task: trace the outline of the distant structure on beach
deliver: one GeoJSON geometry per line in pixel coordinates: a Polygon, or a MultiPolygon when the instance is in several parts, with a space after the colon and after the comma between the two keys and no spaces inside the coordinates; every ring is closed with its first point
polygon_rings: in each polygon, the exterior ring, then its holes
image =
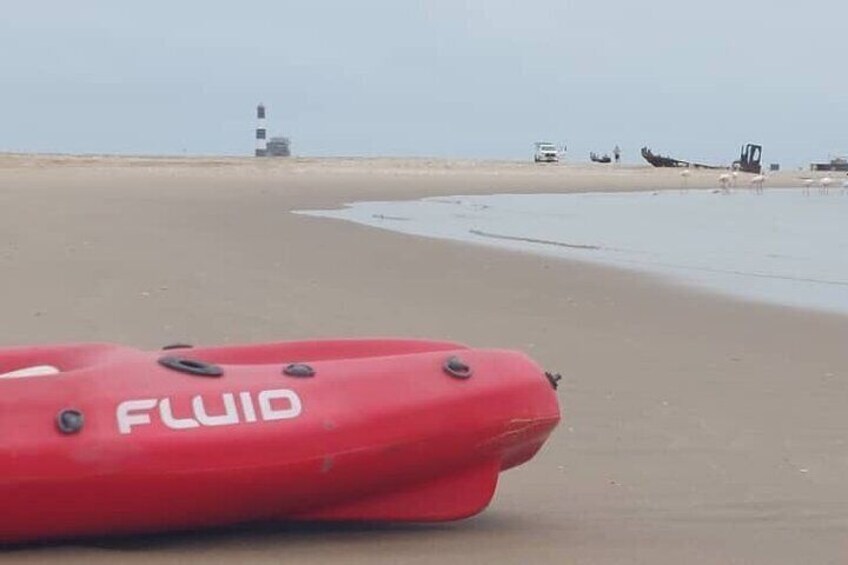
{"type": "Polygon", "coordinates": [[[848,159],[844,157],[833,157],[829,163],[813,163],[809,166],[812,171],[831,171],[848,172],[848,159]]]}
{"type": "Polygon", "coordinates": [[[256,111],[257,125],[255,132],[256,147],[255,152],[255,157],[287,157],[291,155],[290,148],[290,139],[286,137],[273,137],[267,141],[266,108],[261,102],[257,107],[256,111]]]}
{"type": "Polygon", "coordinates": [[[290,156],[290,140],[286,137],[273,137],[268,141],[266,156],[273,157],[286,157],[290,156]]]}

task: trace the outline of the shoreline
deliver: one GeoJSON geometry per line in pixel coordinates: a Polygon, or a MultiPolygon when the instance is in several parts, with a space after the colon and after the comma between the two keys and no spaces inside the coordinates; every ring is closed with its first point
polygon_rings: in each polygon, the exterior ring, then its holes
{"type": "MultiPolygon", "coordinates": [[[[774,262],[779,253],[804,253],[799,248],[817,244],[818,238],[804,243],[803,223],[787,225],[788,220],[812,205],[818,222],[838,221],[839,209],[824,218],[819,209],[820,197],[801,196],[803,188],[771,189],[767,195],[754,195],[738,188],[734,199],[716,189],[688,189],[694,202],[682,194],[669,199],[655,198],[661,191],[630,192],[595,190],[588,192],[477,195],[458,194],[411,200],[356,201],[334,209],[293,210],[297,214],[318,218],[340,220],[389,232],[505,250],[594,265],[656,277],[665,283],[757,304],[768,304],[848,316],[848,304],[839,290],[848,288],[847,273],[837,271],[822,254],[805,256],[802,262],[808,271],[798,271],[801,264],[774,262]],[[685,248],[666,243],[668,227],[657,235],[633,239],[615,234],[631,233],[641,225],[632,219],[672,226],[685,248]],[[674,223],[677,217],[693,217],[703,202],[713,203],[700,211],[702,227],[699,232],[685,224],[674,223]],[[712,257],[709,262],[690,257],[682,249],[693,246],[712,257]],[[792,231],[792,239],[775,241],[776,225],[792,231]],[[761,226],[756,223],[759,216],[775,217],[775,226],[761,226]],[[750,217],[749,202],[761,203],[757,217],[750,217]],[[566,216],[573,227],[564,230],[557,223],[566,216]],[[589,198],[566,206],[575,193],[589,198]],[[732,225],[734,235],[723,238],[722,231],[732,225]],[[633,214],[618,215],[624,203],[633,214]],[[531,211],[544,216],[530,220],[531,211]],[[766,246],[748,243],[773,241],[766,246]],[[741,227],[746,221],[752,226],[746,231],[741,227]],[[793,198],[791,207],[784,203],[786,198],[793,198]],[[612,212],[615,221],[604,219],[612,212]],[[526,226],[527,219],[539,226],[526,226]],[[587,226],[589,216],[595,227],[587,226]],[[738,247],[735,255],[727,250],[738,247]],[[548,203],[543,210],[538,202],[548,203]],[[620,203],[611,207],[604,202],[620,203]]],[[[844,239],[832,232],[831,244],[844,247],[844,239]]],[[[841,204],[838,193],[833,205],[841,204]]]]}
{"type": "MultiPolygon", "coordinates": [[[[451,169],[359,163],[214,166],[42,166],[30,161],[11,166],[0,157],[0,282],[6,323],[0,330],[2,345],[73,341],[109,341],[150,348],[177,341],[208,345],[316,337],[384,335],[439,338],[526,351],[544,367],[565,374],[560,392],[565,418],[537,459],[502,476],[494,503],[476,519],[432,527],[280,527],[240,529],[223,534],[185,534],[130,540],[127,547],[78,543],[0,552],[0,562],[167,563],[192,558],[213,562],[278,562],[281,555],[303,563],[431,562],[433,546],[444,563],[633,562],[678,563],[682,561],[783,563],[835,561],[843,557],[848,529],[848,497],[843,486],[848,460],[844,431],[848,426],[848,320],[843,316],[738,301],[663,283],[650,275],[394,233],[352,224],[290,214],[290,210],[339,207],[347,201],[406,199],[464,193],[571,191],[609,185],[613,190],[678,189],[679,171],[629,170],[614,174],[568,165],[540,172],[532,165],[451,169]]],[[[718,175],[693,171],[688,186],[713,183],[718,175]]]]}

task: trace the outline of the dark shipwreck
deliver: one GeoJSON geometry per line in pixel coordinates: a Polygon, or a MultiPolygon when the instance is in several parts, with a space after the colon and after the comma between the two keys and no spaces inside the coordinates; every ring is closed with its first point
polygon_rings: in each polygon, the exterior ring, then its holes
{"type": "MultiPolygon", "coordinates": [[[[708,169],[727,169],[727,166],[706,164],[678,159],[653,153],[648,147],[642,147],[641,152],[642,156],[647,162],[656,167],[674,167],[708,169]]],[[[754,144],[747,144],[742,148],[739,159],[733,162],[731,166],[732,169],[756,174],[760,174],[762,170],[761,162],[762,156],[762,146],[754,144]]]]}

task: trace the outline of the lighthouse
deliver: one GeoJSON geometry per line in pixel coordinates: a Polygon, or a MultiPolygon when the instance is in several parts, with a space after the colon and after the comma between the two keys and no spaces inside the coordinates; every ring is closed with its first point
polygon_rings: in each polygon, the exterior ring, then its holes
{"type": "Polygon", "coordinates": [[[265,106],[260,103],[257,107],[256,112],[257,124],[255,134],[255,140],[256,144],[255,149],[255,157],[265,157],[267,154],[267,145],[266,138],[267,134],[266,123],[265,106]]]}

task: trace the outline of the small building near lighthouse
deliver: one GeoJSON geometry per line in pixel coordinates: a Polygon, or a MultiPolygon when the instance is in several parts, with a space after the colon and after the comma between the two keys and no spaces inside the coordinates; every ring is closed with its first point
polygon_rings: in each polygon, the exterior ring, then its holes
{"type": "Polygon", "coordinates": [[[276,136],[278,137],[273,137],[268,141],[266,151],[266,156],[271,157],[287,157],[291,155],[290,148],[290,142],[289,138],[276,136]]]}
{"type": "Polygon", "coordinates": [[[257,106],[256,113],[257,124],[255,132],[255,143],[256,141],[255,154],[256,157],[287,157],[291,155],[291,143],[289,137],[276,136],[268,139],[266,120],[266,107],[261,103],[257,106]]]}

